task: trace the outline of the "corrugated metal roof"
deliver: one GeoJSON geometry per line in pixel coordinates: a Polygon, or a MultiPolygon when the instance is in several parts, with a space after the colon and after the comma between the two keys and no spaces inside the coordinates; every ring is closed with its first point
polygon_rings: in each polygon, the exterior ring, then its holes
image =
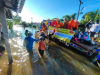
{"type": "Polygon", "coordinates": [[[7,18],[11,19],[12,18],[12,14],[10,10],[12,10],[18,13],[21,13],[23,7],[25,2],[25,0],[0,0],[1,3],[4,8],[5,6],[6,16],[7,18]]]}
{"type": "Polygon", "coordinates": [[[21,13],[23,7],[25,2],[25,0],[1,0],[3,6],[12,10],[16,12],[21,13]]]}

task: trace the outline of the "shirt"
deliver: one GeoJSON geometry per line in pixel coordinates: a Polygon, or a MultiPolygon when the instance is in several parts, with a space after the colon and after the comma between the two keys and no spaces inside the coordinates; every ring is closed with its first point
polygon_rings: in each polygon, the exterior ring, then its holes
{"type": "Polygon", "coordinates": [[[91,40],[90,39],[90,37],[89,34],[86,40],[87,41],[91,40]]]}
{"type": "Polygon", "coordinates": [[[25,35],[28,36],[28,33],[25,32],[25,35]]]}
{"type": "Polygon", "coordinates": [[[97,49],[96,52],[99,52],[100,50],[100,49],[97,49]]]}
{"type": "Polygon", "coordinates": [[[94,32],[98,33],[100,28],[100,24],[93,24],[91,28],[90,29],[91,32],[94,32]]]}
{"type": "Polygon", "coordinates": [[[100,53],[98,56],[97,54],[97,59],[100,60],[100,53]]]}
{"type": "Polygon", "coordinates": [[[33,46],[33,42],[35,41],[39,41],[39,39],[35,39],[31,37],[26,37],[24,41],[24,42],[26,45],[26,49],[28,50],[32,50],[33,46]]]}

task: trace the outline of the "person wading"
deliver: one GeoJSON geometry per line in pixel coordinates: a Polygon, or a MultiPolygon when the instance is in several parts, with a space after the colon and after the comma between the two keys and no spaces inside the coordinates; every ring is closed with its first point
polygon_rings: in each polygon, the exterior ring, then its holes
{"type": "Polygon", "coordinates": [[[39,39],[35,39],[31,37],[32,35],[32,33],[28,33],[28,38],[27,36],[24,40],[24,46],[26,46],[27,51],[31,54],[33,54],[32,47],[33,49],[33,42],[35,41],[39,41],[39,39]]]}
{"type": "Polygon", "coordinates": [[[43,57],[45,48],[49,46],[46,46],[46,45],[43,38],[40,38],[40,40],[38,44],[38,49],[41,56],[43,57]]]}

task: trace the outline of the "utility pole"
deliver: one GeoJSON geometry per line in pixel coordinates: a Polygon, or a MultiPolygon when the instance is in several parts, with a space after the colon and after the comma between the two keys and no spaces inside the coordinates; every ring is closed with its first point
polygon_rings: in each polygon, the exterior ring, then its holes
{"type": "Polygon", "coordinates": [[[82,3],[83,4],[83,2],[81,2],[81,0],[78,1],[80,1],[79,8],[77,17],[77,21],[79,16],[80,11],[80,7],[82,3]]]}

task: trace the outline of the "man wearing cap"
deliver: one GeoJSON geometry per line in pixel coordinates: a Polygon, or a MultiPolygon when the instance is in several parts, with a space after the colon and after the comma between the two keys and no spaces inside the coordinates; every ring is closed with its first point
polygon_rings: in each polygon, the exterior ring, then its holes
{"type": "Polygon", "coordinates": [[[27,50],[31,55],[33,52],[32,50],[33,46],[33,42],[35,41],[39,41],[39,39],[35,39],[30,36],[34,35],[32,33],[28,33],[28,38],[27,36],[24,40],[24,47],[25,45],[27,50]]]}
{"type": "Polygon", "coordinates": [[[96,24],[93,24],[91,28],[90,29],[91,35],[90,35],[92,39],[92,43],[95,44],[94,42],[94,38],[95,34],[98,34],[100,27],[99,20],[96,20],[96,24]]]}

